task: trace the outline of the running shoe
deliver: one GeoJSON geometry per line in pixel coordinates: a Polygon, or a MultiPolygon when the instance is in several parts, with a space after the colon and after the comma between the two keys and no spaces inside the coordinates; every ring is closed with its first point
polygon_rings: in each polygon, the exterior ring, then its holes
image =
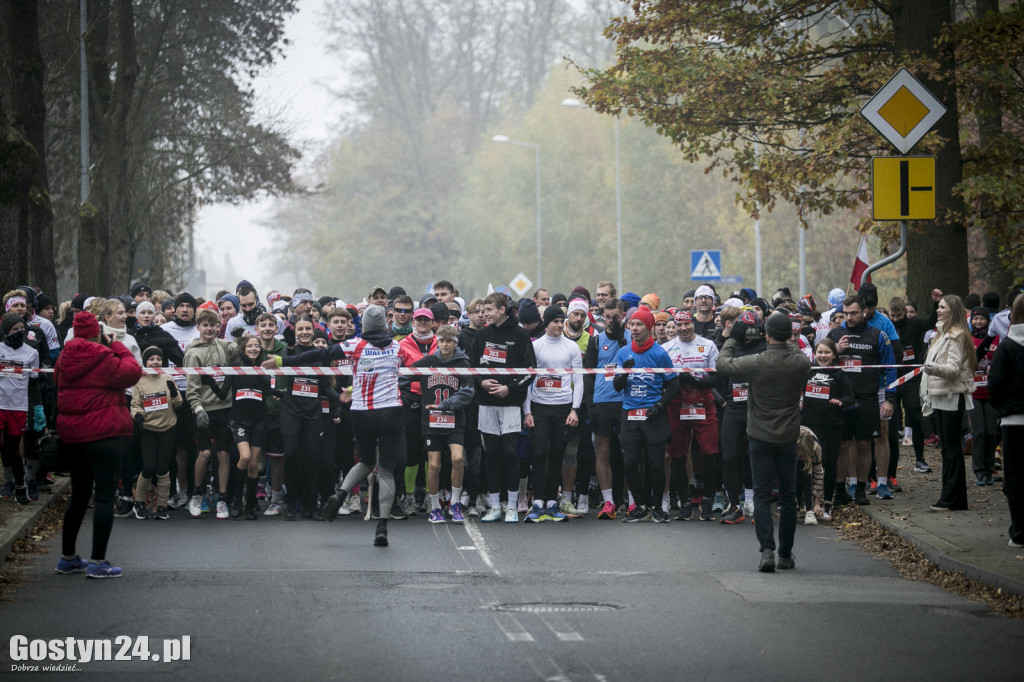
{"type": "Polygon", "coordinates": [[[410,509],[412,510],[412,514],[415,515],[415,502],[411,496],[406,496],[405,500],[402,504],[397,502],[393,503],[388,517],[393,520],[405,520],[408,518],[410,509]]]}
{"type": "Polygon", "coordinates": [[[496,522],[502,520],[502,512],[499,506],[494,506],[487,511],[483,516],[481,520],[485,523],[496,522]]]}
{"type": "Polygon", "coordinates": [[[725,514],[720,518],[720,523],[732,525],[743,523],[746,518],[741,509],[737,507],[732,509],[732,511],[725,514]]]}
{"type": "Polygon", "coordinates": [[[597,517],[599,519],[609,519],[614,520],[616,517],[616,512],[614,502],[605,501],[597,517]]]}
{"type": "Polygon", "coordinates": [[[271,501],[267,508],[263,513],[264,516],[276,516],[281,514],[281,502],[271,501]]]}
{"type": "Polygon", "coordinates": [[[876,496],[880,500],[891,500],[893,497],[893,495],[889,488],[886,484],[882,483],[877,486],[876,496]]]}
{"type": "Polygon", "coordinates": [[[443,511],[439,508],[435,508],[430,511],[428,518],[428,522],[436,524],[441,524],[446,523],[446,519],[443,511]]]}
{"type": "Polygon", "coordinates": [[[26,485],[21,487],[16,487],[15,492],[15,499],[18,505],[28,505],[31,501],[28,495],[28,490],[26,485]]]}
{"type": "Polygon", "coordinates": [[[201,500],[201,510],[200,508],[201,513],[208,513],[210,510],[210,503],[208,497],[202,497],[201,500]]]}
{"type": "Polygon", "coordinates": [[[624,523],[633,523],[647,520],[648,516],[647,510],[642,505],[634,505],[623,519],[624,523]]]}
{"type": "Polygon", "coordinates": [[[826,502],[823,506],[822,521],[832,521],[832,512],[833,506],[831,502],[826,502]]]}
{"type": "Polygon", "coordinates": [[[993,484],[993,474],[990,473],[985,475],[985,485],[990,486],[994,485],[993,484]]]}
{"type": "Polygon", "coordinates": [[[504,522],[506,523],[513,524],[518,523],[518,512],[516,508],[510,506],[506,508],[504,516],[504,522]]]}
{"type": "Polygon", "coordinates": [[[715,521],[715,512],[713,509],[713,500],[705,497],[700,507],[700,521],[715,521]]]}
{"type": "Polygon", "coordinates": [[[545,518],[544,509],[541,502],[539,500],[534,502],[528,513],[525,517],[525,522],[534,523],[539,523],[550,519],[545,518]]]}
{"type": "Polygon", "coordinates": [[[194,495],[191,499],[188,508],[189,513],[193,518],[197,518],[201,516],[204,499],[199,495],[194,495]]]}
{"type": "Polygon", "coordinates": [[[144,502],[135,502],[133,509],[133,515],[135,519],[142,520],[147,520],[149,517],[149,513],[146,508],[144,502]]]}
{"type": "Polygon", "coordinates": [[[26,476],[25,480],[27,488],[27,493],[30,500],[35,501],[39,499],[39,491],[34,477],[30,476],[26,476]]]}
{"type": "Polygon", "coordinates": [[[568,516],[559,509],[560,508],[553,503],[547,506],[544,512],[544,516],[549,520],[558,522],[567,520],[568,516]]]}
{"type": "Polygon", "coordinates": [[[712,510],[716,512],[720,512],[724,511],[725,507],[725,497],[721,492],[717,492],[714,497],[713,505],[712,506],[712,510]]]}
{"type": "Polygon", "coordinates": [[[940,440],[936,434],[933,434],[926,439],[925,438],[924,444],[929,447],[938,448],[940,445],[940,440]]]}
{"type": "Polygon", "coordinates": [[[773,549],[766,548],[762,551],[762,555],[758,567],[759,572],[764,572],[769,573],[774,572],[776,565],[775,557],[773,549]]]}
{"type": "Polygon", "coordinates": [[[15,493],[15,485],[13,479],[8,478],[5,482],[0,493],[0,497],[5,499],[13,497],[15,493]]]}
{"type": "Polygon", "coordinates": [[[119,567],[114,567],[107,561],[97,563],[90,561],[86,569],[86,577],[91,579],[114,578],[122,577],[122,569],[119,567]]]}
{"type": "Polygon", "coordinates": [[[582,516],[582,511],[572,503],[571,499],[565,497],[558,506],[559,511],[566,516],[571,517],[578,517],[582,516]]]}
{"type": "Polygon", "coordinates": [[[848,493],[851,498],[855,498],[857,489],[857,484],[851,483],[848,487],[848,493]]]}
{"type": "Polygon", "coordinates": [[[866,492],[871,495],[875,495],[877,491],[878,483],[876,479],[869,479],[869,483],[868,488],[866,492]]]}
{"type": "Polygon", "coordinates": [[[686,503],[681,506],[679,515],[675,517],[677,521],[688,521],[692,519],[693,515],[693,505],[686,503]]]}
{"type": "Polygon", "coordinates": [[[225,519],[229,518],[230,514],[227,503],[222,500],[217,502],[216,507],[216,519],[225,519]]]}
{"type": "Polygon", "coordinates": [[[1024,544],[1016,542],[1011,538],[1008,542],[1008,547],[1013,548],[1020,548],[1024,547],[1024,544]]]}
{"type": "Polygon", "coordinates": [[[752,517],[754,512],[754,505],[752,500],[748,500],[743,503],[742,509],[745,516],[752,517]]]}
{"type": "Polygon", "coordinates": [[[88,562],[76,555],[70,559],[60,558],[55,569],[55,573],[66,574],[79,573],[87,570],[88,562]]]}
{"type": "Polygon", "coordinates": [[[349,497],[348,507],[350,514],[362,514],[361,496],[357,494],[354,494],[349,497]]]}
{"type": "Polygon", "coordinates": [[[776,564],[776,568],[783,570],[788,570],[795,569],[795,559],[793,555],[789,555],[791,556],[785,557],[779,556],[776,564]]]}
{"type": "MultiPolygon", "coordinates": [[[[525,496],[521,496],[518,500],[517,507],[517,512],[525,514],[525,513],[529,512],[531,508],[529,503],[525,496]]],[[[536,504],[537,500],[533,503],[536,504]]]]}
{"type": "Polygon", "coordinates": [[[651,511],[651,518],[654,523],[668,523],[670,519],[669,515],[667,511],[660,507],[657,507],[651,511]]]}
{"type": "Polygon", "coordinates": [[[449,505],[449,512],[453,523],[465,523],[465,515],[463,511],[464,508],[462,502],[455,502],[449,505]]]}
{"type": "Polygon", "coordinates": [[[814,512],[810,510],[806,512],[804,519],[804,525],[817,525],[817,519],[814,512]]]}
{"type": "Polygon", "coordinates": [[[578,511],[578,515],[584,516],[588,513],[590,505],[589,500],[587,495],[581,495],[577,500],[575,507],[578,511]]]}
{"type": "Polygon", "coordinates": [[[342,489],[328,497],[324,506],[323,515],[329,522],[333,522],[337,516],[341,508],[345,506],[345,499],[347,494],[342,489]]]}
{"type": "Polygon", "coordinates": [[[979,474],[981,475],[977,475],[973,484],[975,486],[981,487],[985,486],[985,478],[984,474],[979,474]]]}
{"type": "Polygon", "coordinates": [[[167,510],[166,506],[158,506],[152,517],[153,519],[158,520],[169,520],[170,517],[167,510]]]}
{"type": "Polygon", "coordinates": [[[188,506],[189,498],[186,491],[182,490],[179,490],[176,495],[170,498],[167,505],[171,509],[175,509],[188,506]]]}
{"type": "Polygon", "coordinates": [[[889,484],[889,488],[890,492],[894,493],[898,493],[902,492],[902,488],[895,477],[888,477],[889,484]]]}
{"type": "Polygon", "coordinates": [[[477,518],[482,516],[481,509],[476,505],[471,505],[466,512],[466,516],[470,517],[477,518]]]}
{"type": "Polygon", "coordinates": [[[120,497],[114,514],[115,518],[126,518],[133,515],[134,503],[132,498],[120,497]]]}

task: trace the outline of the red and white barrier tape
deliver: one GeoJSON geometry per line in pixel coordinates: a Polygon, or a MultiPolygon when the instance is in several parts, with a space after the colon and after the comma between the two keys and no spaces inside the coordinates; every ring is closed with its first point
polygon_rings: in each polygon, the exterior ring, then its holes
{"type": "MultiPolygon", "coordinates": [[[[617,374],[658,374],[683,372],[696,373],[715,372],[715,369],[705,368],[560,368],[508,368],[486,367],[468,368],[446,367],[402,367],[397,369],[400,375],[425,376],[433,374],[451,374],[473,376],[502,376],[568,374],[594,375],[617,374]]],[[[353,373],[350,367],[285,367],[270,369],[258,367],[173,367],[169,368],[142,368],[143,373],[152,374],[212,376],[216,378],[232,376],[349,376],[353,373]]],[[[52,367],[37,370],[14,367],[0,367],[0,374],[43,373],[53,373],[52,367]]],[[[873,369],[918,367],[913,376],[920,373],[920,366],[910,365],[861,365],[856,369],[873,369]]]]}
{"type": "Polygon", "coordinates": [[[887,386],[887,390],[891,390],[910,381],[920,375],[924,369],[923,365],[917,367],[913,371],[899,378],[887,386]]]}

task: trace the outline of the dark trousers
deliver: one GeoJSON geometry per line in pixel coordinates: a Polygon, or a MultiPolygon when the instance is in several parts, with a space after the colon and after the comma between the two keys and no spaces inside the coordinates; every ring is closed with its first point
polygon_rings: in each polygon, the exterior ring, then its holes
{"type": "Polygon", "coordinates": [[[287,502],[292,506],[301,501],[304,514],[315,506],[319,483],[321,451],[320,437],[321,429],[319,417],[309,419],[282,413],[280,426],[285,450],[285,481],[287,502]]]}
{"type": "Polygon", "coordinates": [[[167,474],[169,470],[169,465],[174,451],[175,437],[173,428],[166,431],[158,432],[140,428],[142,466],[142,477],[148,479],[153,479],[154,475],[159,476],[167,474]]]}
{"type": "Polygon", "coordinates": [[[777,479],[779,492],[779,530],[778,553],[780,557],[791,557],[795,533],[797,504],[796,496],[797,442],[770,443],[749,437],[750,455],[754,492],[754,508],[755,530],[760,547],[759,551],[776,548],[771,502],[773,484],[777,479]]]}
{"type": "Polygon", "coordinates": [[[482,433],[486,466],[486,479],[488,492],[492,494],[502,492],[502,472],[504,472],[504,491],[517,491],[519,487],[518,433],[509,433],[501,435],[482,433]]]}
{"type": "Polygon", "coordinates": [[[95,495],[93,517],[93,540],[90,558],[98,562],[104,560],[114,518],[114,506],[119,468],[128,438],[109,438],[86,443],[64,444],[66,459],[70,464],[72,496],[64,516],[62,535],[62,551],[65,556],[74,556],[77,537],[95,484],[95,495]]]}
{"type": "Polygon", "coordinates": [[[1002,426],[1003,446],[1003,490],[1010,512],[1011,524],[1008,532],[1010,539],[1017,543],[1024,544],[1024,426],[1002,426]]]}
{"type": "Polygon", "coordinates": [[[660,506],[665,486],[664,463],[665,450],[669,435],[668,419],[669,415],[664,412],[651,421],[629,421],[626,416],[626,410],[623,410],[620,437],[627,483],[637,505],[660,506]]]}
{"type": "Polygon", "coordinates": [[[972,468],[975,475],[991,475],[994,471],[995,452],[999,436],[995,409],[989,400],[973,398],[974,407],[969,413],[969,421],[972,433],[972,468]]]}
{"type": "Polygon", "coordinates": [[[957,410],[953,411],[935,409],[932,415],[933,422],[936,426],[941,442],[942,460],[942,494],[938,504],[955,510],[968,510],[966,483],[966,471],[964,457],[961,447],[961,429],[965,407],[964,397],[960,395],[957,410]]]}
{"type": "Polygon", "coordinates": [[[752,488],[751,471],[749,456],[749,444],[746,432],[747,422],[747,414],[723,410],[722,415],[722,434],[720,439],[723,462],[723,475],[726,491],[732,504],[738,506],[743,503],[743,493],[746,488],[752,488]]]}
{"type": "Polygon", "coordinates": [[[562,465],[568,437],[568,428],[565,422],[571,410],[571,404],[551,405],[533,403],[531,408],[535,426],[530,431],[530,439],[532,454],[531,459],[534,494],[535,499],[545,501],[556,500],[561,481],[562,465]]]}
{"type": "MultiPolygon", "coordinates": [[[[811,425],[809,427],[816,437],[821,448],[823,473],[823,500],[831,503],[837,484],[837,463],[842,441],[842,426],[834,427],[811,425]]],[[[845,471],[840,478],[845,479],[845,471]]]]}

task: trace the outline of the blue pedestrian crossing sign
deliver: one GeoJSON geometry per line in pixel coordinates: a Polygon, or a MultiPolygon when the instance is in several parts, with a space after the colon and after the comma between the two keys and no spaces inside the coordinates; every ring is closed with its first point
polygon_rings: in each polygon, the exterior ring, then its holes
{"type": "Polygon", "coordinates": [[[721,269],[721,250],[695,250],[691,252],[691,280],[716,280],[722,278],[721,269]]]}

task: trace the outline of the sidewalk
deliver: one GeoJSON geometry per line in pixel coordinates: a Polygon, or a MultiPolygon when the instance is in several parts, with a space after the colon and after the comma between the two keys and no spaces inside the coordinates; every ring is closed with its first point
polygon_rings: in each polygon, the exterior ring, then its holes
{"type": "Polygon", "coordinates": [[[937,449],[925,447],[925,459],[934,471],[928,474],[913,473],[914,457],[912,448],[902,447],[901,451],[898,480],[903,489],[903,493],[896,493],[893,500],[879,500],[869,495],[870,505],[861,509],[914,544],[921,553],[941,569],[949,571],[962,571],[967,577],[1007,592],[1024,594],[1024,549],[1008,547],[1009,513],[1000,481],[991,486],[974,487],[970,456],[965,457],[969,511],[937,512],[928,508],[941,497],[941,454],[937,449]]]}
{"type": "Polygon", "coordinates": [[[26,537],[50,504],[62,495],[64,491],[70,487],[70,477],[55,477],[55,482],[50,493],[40,493],[39,499],[23,506],[17,504],[13,497],[8,499],[0,499],[0,556],[0,564],[6,561],[16,540],[26,537]]]}

